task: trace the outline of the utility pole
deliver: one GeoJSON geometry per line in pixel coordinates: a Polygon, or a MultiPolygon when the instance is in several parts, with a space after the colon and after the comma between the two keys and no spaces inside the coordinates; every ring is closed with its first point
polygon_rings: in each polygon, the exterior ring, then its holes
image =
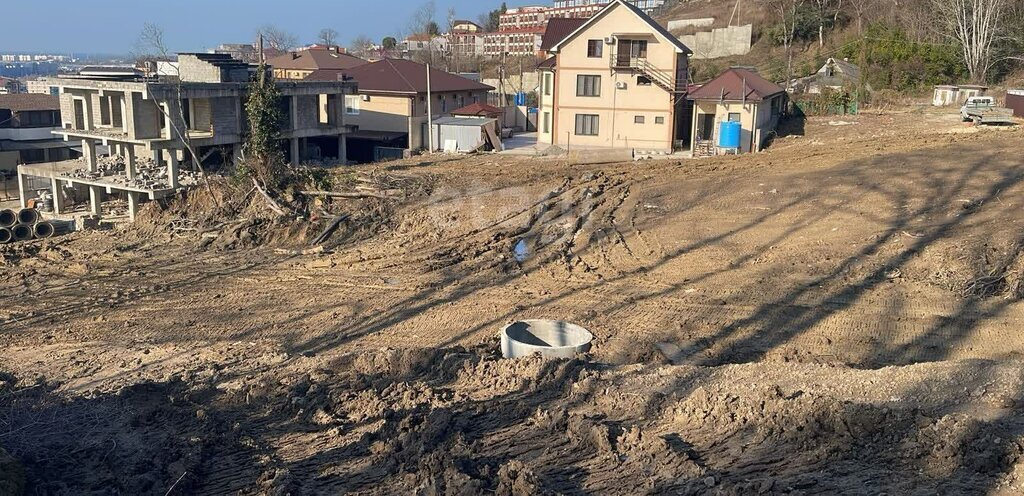
{"type": "Polygon", "coordinates": [[[426,104],[428,135],[428,142],[427,144],[428,154],[433,154],[433,135],[432,112],[432,100],[431,87],[430,66],[428,62],[426,65],[426,83],[427,87],[426,104]]]}
{"type": "MultiPolygon", "coordinates": [[[[503,50],[501,54],[501,62],[498,68],[499,84],[499,106],[502,110],[501,126],[504,127],[506,124],[506,118],[507,114],[506,109],[507,104],[504,83],[505,67],[507,51],[503,50]]],[[[507,48],[506,44],[505,48],[507,48]]]]}

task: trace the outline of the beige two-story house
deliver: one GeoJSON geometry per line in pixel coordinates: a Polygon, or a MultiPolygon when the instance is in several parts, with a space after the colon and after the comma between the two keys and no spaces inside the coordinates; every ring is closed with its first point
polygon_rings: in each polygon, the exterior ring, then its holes
{"type": "Polygon", "coordinates": [[[541,65],[541,107],[538,122],[540,141],[570,149],[587,148],[618,148],[667,153],[688,146],[690,135],[690,117],[686,104],[688,57],[692,52],[648,15],[627,1],[615,0],[549,49],[553,57],[541,65]]]}
{"type": "Polygon", "coordinates": [[[485,102],[487,94],[493,87],[431,67],[428,87],[428,65],[404,59],[385,59],[342,71],[316,71],[304,81],[350,80],[358,84],[358,95],[347,96],[345,103],[345,122],[356,126],[357,130],[347,136],[348,160],[363,163],[402,156],[407,151],[423,149],[428,145],[428,123],[466,105],[485,102]],[[428,88],[430,100],[428,120],[428,88]]]}

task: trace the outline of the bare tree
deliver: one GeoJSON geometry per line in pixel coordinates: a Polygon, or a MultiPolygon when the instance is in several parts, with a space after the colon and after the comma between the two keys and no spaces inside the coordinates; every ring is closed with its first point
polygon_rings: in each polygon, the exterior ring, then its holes
{"type": "Polygon", "coordinates": [[[349,52],[357,56],[364,57],[369,56],[374,44],[372,40],[367,36],[363,34],[360,34],[351,41],[349,45],[349,52]]]}
{"type": "Polygon", "coordinates": [[[459,55],[456,51],[456,47],[457,37],[454,32],[457,19],[457,13],[454,7],[450,7],[447,12],[447,21],[445,37],[447,42],[447,46],[443,53],[446,63],[446,70],[450,72],[458,72],[460,64],[458,59],[459,55]]]}
{"type": "Polygon", "coordinates": [[[848,3],[853,11],[856,20],[857,30],[857,34],[862,37],[863,34],[863,22],[866,15],[872,10],[877,7],[877,0],[848,0],[848,3]]]}
{"type": "Polygon", "coordinates": [[[137,57],[141,57],[154,59],[158,57],[167,57],[167,49],[162,28],[152,23],[145,23],[134,46],[137,57]]]}
{"type": "Polygon", "coordinates": [[[979,83],[984,82],[987,74],[994,64],[993,47],[1003,34],[1005,27],[1002,17],[1009,4],[1009,0],[932,0],[939,22],[945,29],[945,34],[958,44],[972,81],[979,83]]]}
{"type": "Polygon", "coordinates": [[[411,35],[422,34],[429,34],[432,25],[436,26],[435,17],[436,11],[436,7],[433,0],[429,0],[414,11],[410,17],[409,23],[407,30],[411,35]]]}
{"type": "Polygon", "coordinates": [[[296,36],[286,31],[271,25],[264,25],[257,30],[257,36],[262,35],[265,43],[269,46],[277,50],[284,51],[290,51],[298,47],[298,40],[296,36]]]}
{"type": "Polygon", "coordinates": [[[831,0],[814,0],[817,7],[816,11],[818,24],[818,35],[819,47],[824,47],[824,29],[827,16],[826,12],[831,4],[831,0]]]}
{"type": "Polygon", "coordinates": [[[331,28],[324,28],[319,32],[318,37],[318,42],[323,45],[330,47],[336,46],[337,45],[339,33],[335,30],[331,28]]]}
{"type": "Polygon", "coordinates": [[[785,48],[787,60],[786,63],[786,88],[788,89],[792,79],[793,46],[799,9],[804,0],[770,0],[769,5],[780,15],[782,22],[782,41],[785,48]]]}
{"type": "MultiPolygon", "coordinates": [[[[156,107],[164,116],[170,128],[181,141],[191,156],[193,165],[203,178],[206,190],[215,203],[220,207],[220,203],[213,191],[201,162],[201,156],[196,153],[187,129],[182,129],[181,124],[186,123],[182,83],[177,64],[168,64],[176,79],[176,105],[178,112],[178,116],[172,116],[168,108],[153,102],[156,107]]],[[[146,23],[143,28],[136,43],[136,48],[142,52],[152,54],[156,60],[169,60],[171,52],[166,44],[163,29],[156,24],[146,23]]],[[[149,82],[147,82],[147,93],[149,90],[149,82]]]]}

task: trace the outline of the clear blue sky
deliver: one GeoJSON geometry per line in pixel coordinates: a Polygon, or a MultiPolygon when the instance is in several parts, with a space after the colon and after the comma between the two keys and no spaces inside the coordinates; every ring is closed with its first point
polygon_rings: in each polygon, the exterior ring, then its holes
{"type": "MultiPolygon", "coordinates": [[[[275,25],[298,36],[301,43],[313,43],[321,28],[330,27],[338,31],[343,46],[358,35],[364,34],[375,40],[405,29],[414,10],[425,4],[426,0],[101,0],[2,0],[0,10],[0,52],[126,53],[131,50],[144,23],[150,22],[163,27],[170,50],[183,52],[198,51],[224,43],[252,42],[257,27],[266,24],[275,25]]],[[[449,7],[454,7],[459,18],[476,20],[479,15],[500,5],[500,0],[435,0],[437,22],[444,26],[449,7]]]]}

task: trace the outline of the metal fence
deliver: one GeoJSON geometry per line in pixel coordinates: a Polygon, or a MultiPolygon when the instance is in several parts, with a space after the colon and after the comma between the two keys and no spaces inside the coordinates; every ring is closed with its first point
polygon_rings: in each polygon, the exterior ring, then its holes
{"type": "Polygon", "coordinates": [[[792,97],[791,102],[792,107],[791,110],[794,115],[801,116],[857,115],[859,108],[859,102],[856,95],[847,95],[839,98],[833,97],[820,97],[810,96],[792,97]]]}
{"type": "MultiPolygon", "coordinates": [[[[17,174],[14,170],[6,171],[0,171],[0,201],[9,201],[18,199],[20,195],[18,184],[17,174]]],[[[37,191],[48,190],[52,187],[49,179],[32,176],[25,176],[26,194],[27,198],[35,198],[37,191]]]]}

